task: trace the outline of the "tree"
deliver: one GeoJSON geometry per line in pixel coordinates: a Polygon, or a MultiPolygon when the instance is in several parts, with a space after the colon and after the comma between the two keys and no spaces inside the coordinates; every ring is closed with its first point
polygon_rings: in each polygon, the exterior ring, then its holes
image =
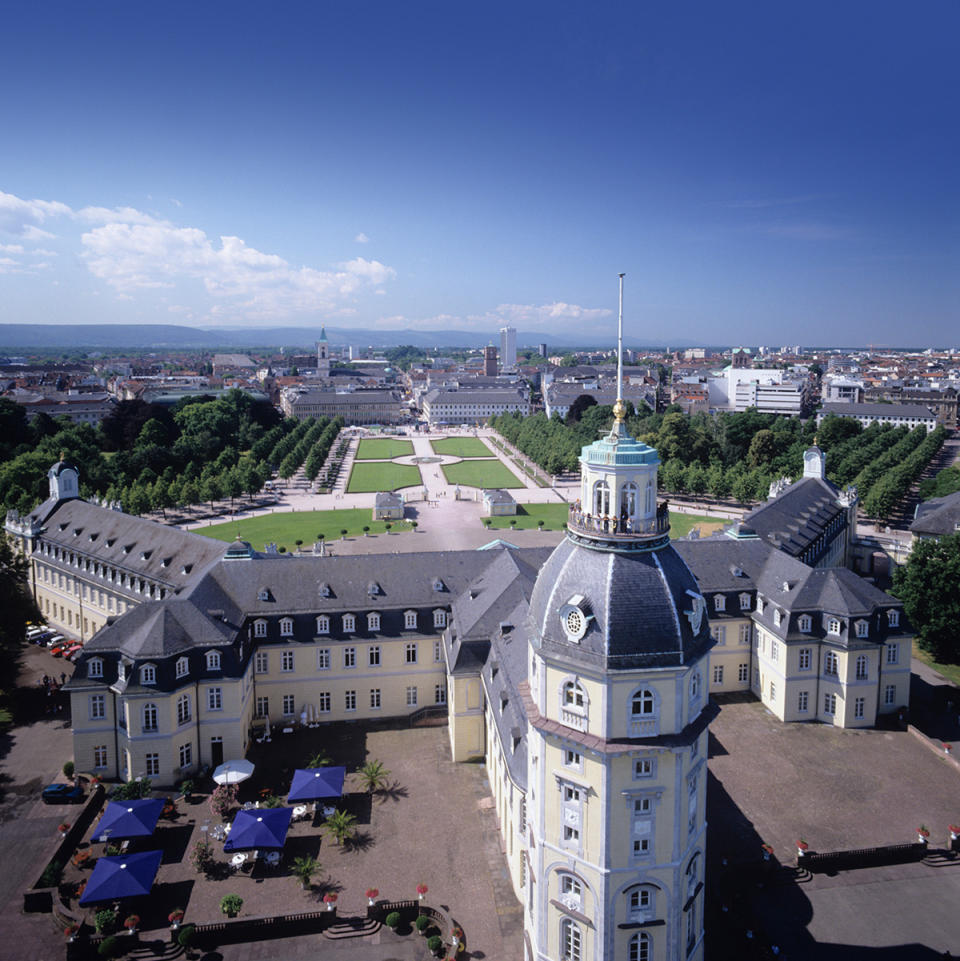
{"type": "Polygon", "coordinates": [[[939,661],[946,663],[960,663],[960,634],[955,626],[960,622],[960,534],[954,534],[937,540],[923,539],[916,542],[907,562],[894,572],[892,593],[904,601],[904,609],[914,628],[919,646],[939,661]]]}
{"type": "Polygon", "coordinates": [[[761,429],[754,436],[748,449],[747,460],[751,467],[758,467],[767,465],[773,460],[777,453],[777,441],[774,432],[768,429],[761,429]]]}
{"type": "Polygon", "coordinates": [[[15,676],[10,667],[16,653],[25,640],[27,621],[39,621],[41,616],[29,591],[29,563],[24,555],[15,552],[8,536],[0,536],[0,610],[4,611],[0,622],[0,668],[5,678],[15,676]]]}
{"type": "Polygon", "coordinates": [[[338,845],[353,837],[355,829],[356,816],[348,812],[337,809],[327,819],[325,823],[325,828],[338,845]]]}
{"type": "Polygon", "coordinates": [[[572,402],[568,410],[565,421],[568,424],[572,424],[579,423],[585,410],[592,406],[596,406],[597,402],[595,398],[588,394],[581,394],[572,402]]]}
{"type": "Polygon", "coordinates": [[[364,786],[371,794],[387,785],[390,774],[381,761],[377,760],[371,760],[358,770],[357,774],[364,786]]]}
{"type": "Polygon", "coordinates": [[[304,890],[308,890],[313,876],[320,871],[321,866],[319,861],[315,858],[311,856],[301,856],[294,858],[292,864],[292,870],[295,876],[299,879],[304,890]]]}

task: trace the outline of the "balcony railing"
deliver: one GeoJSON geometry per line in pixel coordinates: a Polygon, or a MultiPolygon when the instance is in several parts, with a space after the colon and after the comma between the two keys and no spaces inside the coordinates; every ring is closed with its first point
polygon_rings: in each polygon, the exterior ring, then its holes
{"type": "Polygon", "coordinates": [[[634,719],[630,721],[630,737],[645,737],[656,736],[659,732],[659,723],[656,717],[651,719],[634,719]]]}
{"type": "Polygon", "coordinates": [[[562,723],[579,731],[587,731],[587,718],[583,715],[562,707],[561,712],[561,719],[562,723]]]}
{"type": "Polygon", "coordinates": [[[584,512],[575,503],[570,506],[568,518],[568,526],[572,531],[618,539],[625,539],[654,536],[666,534],[670,527],[666,502],[661,502],[655,517],[647,519],[619,518],[614,515],[594,515],[584,512]]]}

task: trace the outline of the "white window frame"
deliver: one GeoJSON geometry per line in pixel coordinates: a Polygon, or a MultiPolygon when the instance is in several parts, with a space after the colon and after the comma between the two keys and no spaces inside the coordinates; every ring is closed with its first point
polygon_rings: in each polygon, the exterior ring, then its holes
{"type": "Polygon", "coordinates": [[[824,655],[823,672],[824,676],[835,677],[839,677],[839,658],[836,652],[832,651],[826,651],[824,655]]]}
{"type": "Polygon", "coordinates": [[[380,631],[381,617],[380,612],[371,612],[367,614],[367,627],[368,631],[380,631]]]}
{"type": "Polygon", "coordinates": [[[801,633],[810,633],[812,629],[812,617],[808,614],[802,614],[798,620],[798,628],[801,633]]]}
{"type": "Polygon", "coordinates": [[[855,680],[869,680],[869,657],[865,654],[861,654],[857,656],[855,664],[855,680]]]}
{"type": "Polygon", "coordinates": [[[329,634],[330,628],[330,619],[328,615],[319,615],[316,619],[316,634],[321,635],[329,634]]]}
{"type": "Polygon", "coordinates": [[[345,669],[352,669],[356,667],[356,648],[352,646],[343,648],[343,665],[345,669]]]}
{"type": "Polygon", "coordinates": [[[218,686],[207,687],[207,707],[208,711],[222,711],[222,687],[218,686]]]}
{"type": "Polygon", "coordinates": [[[838,618],[832,617],[828,619],[827,629],[829,634],[836,636],[840,636],[842,628],[841,622],[838,618]]]}
{"type": "Polygon", "coordinates": [[[106,699],[104,694],[92,694],[89,699],[89,716],[91,720],[102,720],[106,718],[106,699]]]}
{"type": "Polygon", "coordinates": [[[445,683],[436,683],[434,689],[434,705],[447,705],[447,689],[445,683]]]}
{"type": "Polygon", "coordinates": [[[899,642],[893,642],[886,645],[885,663],[889,665],[894,665],[899,664],[899,642]]]}
{"type": "Polygon", "coordinates": [[[259,619],[253,622],[253,633],[255,638],[265,638],[267,635],[267,621],[263,619],[259,619]]]}
{"type": "Polygon", "coordinates": [[[404,612],[404,629],[417,629],[418,625],[418,614],[416,610],[408,610],[404,612]]]}
{"type": "Polygon", "coordinates": [[[280,620],[279,625],[280,637],[292,637],[294,632],[294,623],[292,618],[288,617],[285,617],[280,620]]]}
{"type": "Polygon", "coordinates": [[[715,664],[713,667],[713,684],[723,684],[724,668],[724,664],[715,664]]]}
{"type": "Polygon", "coordinates": [[[330,692],[318,692],[317,697],[317,709],[318,713],[331,713],[332,707],[332,698],[330,692]]]}
{"type": "Polygon", "coordinates": [[[187,657],[181,657],[176,660],[175,675],[178,680],[189,675],[189,661],[187,657]]]}
{"type": "Polygon", "coordinates": [[[714,611],[721,612],[725,611],[725,603],[726,599],[724,594],[715,594],[713,599],[714,601],[714,611]]]}
{"type": "Polygon", "coordinates": [[[798,670],[803,671],[808,671],[812,670],[812,648],[800,648],[798,652],[798,670]]]}
{"type": "Polygon", "coordinates": [[[809,713],[809,692],[804,690],[798,692],[798,696],[797,709],[798,713],[809,713]]]}
{"type": "Polygon", "coordinates": [[[290,717],[296,714],[296,699],[294,694],[284,694],[282,697],[282,715],[285,717],[290,717]]]}
{"type": "Polygon", "coordinates": [[[159,711],[157,705],[152,702],[145,703],[141,710],[141,730],[145,733],[156,733],[159,729],[159,711]]]}
{"type": "Polygon", "coordinates": [[[220,671],[222,662],[220,652],[216,651],[208,651],[205,656],[206,660],[206,667],[207,671],[220,671]]]}
{"type": "Polygon", "coordinates": [[[319,648],[317,651],[317,670],[329,670],[331,665],[331,652],[330,648],[319,648]]]}
{"type": "Polygon", "coordinates": [[[855,629],[856,638],[867,638],[869,634],[869,623],[865,620],[860,620],[856,622],[855,629]]]}
{"type": "Polygon", "coordinates": [[[158,752],[147,752],[145,755],[145,772],[147,777],[157,777],[160,773],[160,757],[158,752]]]}
{"type": "Polygon", "coordinates": [[[107,745],[94,745],[93,752],[94,761],[93,765],[95,770],[102,770],[108,768],[108,760],[107,745]]]}
{"type": "Polygon", "coordinates": [[[892,609],[887,611],[888,627],[898,627],[900,620],[900,611],[892,609]]]}
{"type": "Polygon", "coordinates": [[[405,644],[404,655],[404,663],[409,664],[414,664],[418,663],[418,646],[417,642],[409,642],[405,644]]]}
{"type": "Polygon", "coordinates": [[[355,690],[348,690],[344,692],[344,696],[345,712],[355,712],[357,708],[356,707],[357,702],[355,690]]]}
{"type": "Polygon", "coordinates": [[[382,693],[380,688],[370,689],[370,710],[379,710],[382,706],[382,693]]]}
{"type": "Polygon", "coordinates": [[[269,656],[267,651],[257,651],[255,655],[254,673],[258,675],[269,674],[269,656]]]}
{"type": "Polygon", "coordinates": [[[189,693],[184,693],[179,695],[176,701],[176,707],[177,723],[178,727],[183,726],[191,722],[192,718],[192,711],[189,693]]]}
{"type": "Polygon", "coordinates": [[[418,707],[418,687],[414,685],[406,686],[406,707],[418,707]]]}
{"type": "Polygon", "coordinates": [[[281,673],[291,673],[295,672],[295,652],[292,650],[281,650],[281,673]]]}
{"type": "Polygon", "coordinates": [[[368,666],[373,667],[380,667],[382,663],[381,645],[370,645],[368,648],[368,666]]]}
{"type": "Polygon", "coordinates": [[[447,625],[447,613],[445,609],[437,609],[433,611],[433,626],[436,628],[445,628],[447,625]]]}
{"type": "Polygon", "coordinates": [[[97,657],[89,659],[87,666],[87,676],[90,678],[103,678],[104,674],[104,662],[102,658],[97,657]]]}
{"type": "Polygon", "coordinates": [[[342,629],[344,633],[351,633],[355,631],[356,627],[356,619],[354,614],[351,613],[342,615],[342,629]]]}

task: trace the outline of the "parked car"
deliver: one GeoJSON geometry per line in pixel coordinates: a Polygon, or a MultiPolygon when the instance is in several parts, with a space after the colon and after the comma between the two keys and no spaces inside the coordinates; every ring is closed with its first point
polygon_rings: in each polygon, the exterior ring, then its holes
{"type": "Polygon", "coordinates": [[[60,643],[66,640],[65,636],[61,634],[57,633],[48,638],[46,642],[49,649],[56,646],[60,643]]]}
{"type": "Polygon", "coordinates": [[[42,799],[45,804],[70,803],[81,803],[84,799],[84,794],[82,786],[78,784],[56,783],[45,787],[42,792],[42,799]]]}
{"type": "Polygon", "coordinates": [[[67,645],[62,653],[64,658],[72,660],[75,655],[83,649],[83,644],[77,641],[74,641],[67,645]]]}

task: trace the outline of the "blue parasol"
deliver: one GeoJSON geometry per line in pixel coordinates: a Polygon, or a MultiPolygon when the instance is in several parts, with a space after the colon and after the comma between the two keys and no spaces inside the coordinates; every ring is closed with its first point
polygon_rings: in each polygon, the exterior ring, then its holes
{"type": "Polygon", "coordinates": [[[82,905],[99,902],[148,895],[152,887],[163,856],[162,851],[149,851],[114,857],[102,857],[98,859],[79,902],[82,905]]]}
{"type": "Polygon", "coordinates": [[[239,811],[232,824],[228,840],[224,844],[224,851],[234,851],[259,848],[283,848],[292,815],[292,808],[285,807],[259,808],[239,811]]]}
{"type": "Polygon", "coordinates": [[[288,797],[290,803],[342,797],[345,774],[345,767],[337,766],[312,769],[297,769],[294,773],[288,797]]]}

